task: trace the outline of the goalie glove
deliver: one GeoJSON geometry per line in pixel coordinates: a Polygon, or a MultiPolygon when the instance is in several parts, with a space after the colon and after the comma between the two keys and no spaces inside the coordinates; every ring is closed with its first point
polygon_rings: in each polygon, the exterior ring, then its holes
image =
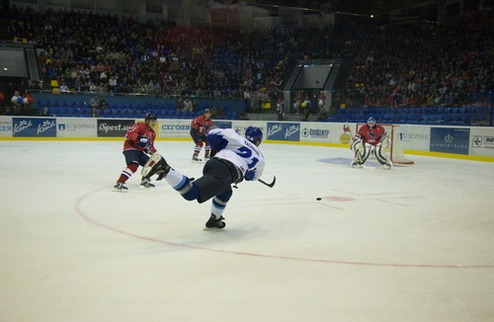
{"type": "Polygon", "coordinates": [[[139,147],[144,148],[146,148],[150,141],[149,137],[145,136],[139,136],[137,140],[139,147]]]}
{"type": "Polygon", "coordinates": [[[391,146],[391,142],[392,143],[390,138],[386,136],[384,137],[382,137],[379,144],[381,144],[383,148],[389,148],[391,146]]]}

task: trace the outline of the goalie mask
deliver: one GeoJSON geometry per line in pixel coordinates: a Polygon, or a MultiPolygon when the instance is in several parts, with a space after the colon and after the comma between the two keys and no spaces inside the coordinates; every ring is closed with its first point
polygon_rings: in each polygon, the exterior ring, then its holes
{"type": "Polygon", "coordinates": [[[369,128],[374,128],[376,124],[376,122],[375,118],[371,116],[372,117],[369,117],[367,121],[367,126],[368,124],[369,128]]]}
{"type": "Polygon", "coordinates": [[[245,134],[245,136],[247,140],[257,145],[259,145],[261,142],[263,138],[263,134],[260,128],[251,126],[250,126],[246,129],[245,134]]]}

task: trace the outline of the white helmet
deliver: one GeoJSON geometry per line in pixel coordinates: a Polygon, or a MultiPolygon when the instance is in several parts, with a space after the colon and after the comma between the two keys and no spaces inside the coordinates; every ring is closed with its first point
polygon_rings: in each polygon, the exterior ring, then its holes
{"type": "Polygon", "coordinates": [[[369,117],[367,121],[367,125],[371,128],[373,128],[376,124],[376,119],[372,116],[370,117],[369,117]]]}

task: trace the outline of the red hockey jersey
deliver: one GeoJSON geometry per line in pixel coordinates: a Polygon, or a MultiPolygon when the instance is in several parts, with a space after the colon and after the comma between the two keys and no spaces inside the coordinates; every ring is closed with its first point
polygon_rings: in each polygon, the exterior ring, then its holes
{"type": "Polygon", "coordinates": [[[141,151],[145,151],[151,154],[155,152],[156,150],[154,146],[154,143],[156,135],[155,131],[147,126],[145,123],[139,122],[131,126],[127,131],[125,137],[126,139],[124,143],[124,151],[126,150],[135,149],[141,151]],[[145,136],[149,138],[149,142],[146,147],[139,146],[139,137],[142,137],[145,136]]]}
{"type": "Polygon", "coordinates": [[[204,115],[201,115],[192,120],[191,125],[191,126],[195,131],[197,134],[206,135],[209,131],[210,128],[212,124],[213,123],[211,119],[205,119],[204,115]]]}
{"type": "Polygon", "coordinates": [[[364,124],[358,131],[358,132],[355,137],[362,139],[364,143],[368,143],[372,145],[376,145],[384,140],[387,136],[386,130],[385,129],[382,125],[376,124],[373,129],[370,129],[368,125],[364,124]]]}

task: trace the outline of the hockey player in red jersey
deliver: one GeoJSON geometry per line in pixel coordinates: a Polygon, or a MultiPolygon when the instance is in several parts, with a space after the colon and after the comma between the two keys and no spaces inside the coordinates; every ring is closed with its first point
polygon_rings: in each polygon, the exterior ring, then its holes
{"type": "Polygon", "coordinates": [[[204,144],[205,146],[205,159],[209,159],[211,150],[210,145],[207,139],[207,135],[211,127],[213,122],[211,119],[211,113],[209,109],[205,109],[203,115],[199,116],[192,120],[190,134],[195,144],[193,153],[192,160],[196,161],[200,161],[202,160],[198,157],[204,144]]]}
{"type": "Polygon", "coordinates": [[[358,131],[353,138],[353,141],[350,149],[355,152],[355,159],[351,162],[352,167],[358,168],[362,168],[365,163],[372,153],[374,153],[378,162],[386,169],[390,169],[393,164],[385,152],[383,144],[388,146],[390,142],[385,129],[382,125],[376,124],[375,118],[371,116],[367,121],[358,131]]]}
{"type": "MultiPolygon", "coordinates": [[[[139,165],[144,166],[149,159],[149,155],[153,154],[156,150],[154,144],[156,134],[153,128],[156,124],[157,120],[156,116],[151,113],[147,113],[143,122],[137,122],[127,130],[123,149],[125,160],[127,166],[121,173],[113,189],[115,192],[125,192],[129,189],[125,186],[125,182],[138,170],[139,165]]],[[[143,178],[141,180],[141,186],[145,188],[153,188],[155,184],[151,184],[149,179],[143,178]]]]}

